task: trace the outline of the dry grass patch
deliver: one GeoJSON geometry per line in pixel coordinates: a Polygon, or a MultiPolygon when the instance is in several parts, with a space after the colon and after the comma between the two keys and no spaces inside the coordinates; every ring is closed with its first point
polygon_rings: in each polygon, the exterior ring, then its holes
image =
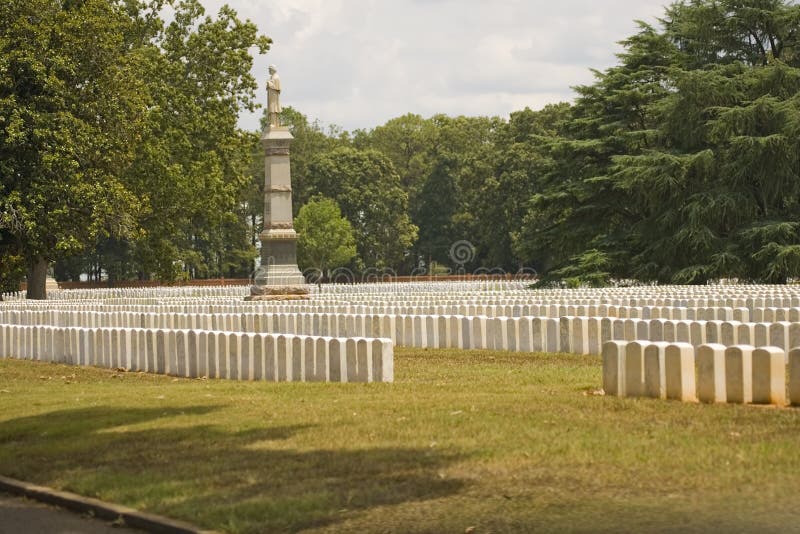
{"type": "Polygon", "coordinates": [[[600,361],[596,357],[468,351],[400,349],[396,354],[396,382],[390,385],[286,384],[193,380],[8,360],[0,362],[0,473],[233,532],[462,532],[474,526],[474,532],[587,531],[775,531],[796,528],[800,479],[800,411],[596,397],[588,394],[600,384],[600,361]]]}

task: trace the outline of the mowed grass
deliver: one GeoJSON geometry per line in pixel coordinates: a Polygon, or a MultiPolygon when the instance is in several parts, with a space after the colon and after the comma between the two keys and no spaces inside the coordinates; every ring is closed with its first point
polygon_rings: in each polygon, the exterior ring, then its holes
{"type": "Polygon", "coordinates": [[[591,395],[602,383],[599,357],[470,351],[399,349],[395,354],[396,383],[371,385],[251,383],[216,380],[193,380],[0,359],[0,473],[190,521],[207,528],[239,533],[295,531],[322,532],[506,532],[622,531],[673,532],[780,532],[800,530],[800,410],[724,405],[710,406],[661,401],[620,399],[591,395]]]}

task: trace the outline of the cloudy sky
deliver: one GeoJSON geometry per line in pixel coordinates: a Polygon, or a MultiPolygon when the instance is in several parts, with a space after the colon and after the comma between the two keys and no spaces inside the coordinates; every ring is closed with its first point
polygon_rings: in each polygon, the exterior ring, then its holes
{"type": "MultiPolygon", "coordinates": [[[[527,106],[536,110],[549,103],[573,99],[571,86],[592,82],[590,68],[603,69],[613,65],[620,48],[616,43],[636,32],[635,19],[655,24],[670,0],[318,0],[201,0],[209,13],[215,14],[223,2],[232,6],[242,18],[248,18],[275,41],[268,55],[257,57],[254,70],[261,86],[259,99],[267,101],[263,87],[268,63],[277,64],[282,83],[282,105],[291,105],[312,119],[350,129],[374,127],[405,113],[464,115],[498,115],[503,117],[527,106]]],[[[258,129],[258,114],[241,116],[240,123],[243,128],[258,129]]]]}

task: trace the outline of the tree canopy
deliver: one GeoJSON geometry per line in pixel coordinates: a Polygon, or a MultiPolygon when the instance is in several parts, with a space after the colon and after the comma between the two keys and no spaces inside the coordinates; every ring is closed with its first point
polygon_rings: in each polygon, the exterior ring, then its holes
{"type": "Polygon", "coordinates": [[[129,14],[125,5],[101,0],[62,3],[48,0],[9,0],[0,6],[0,120],[0,226],[4,236],[2,244],[20,255],[31,273],[37,272],[43,283],[47,263],[62,254],[80,251],[86,243],[104,237],[134,238],[138,229],[136,219],[144,205],[125,185],[121,174],[132,162],[149,99],[140,68],[147,60],[145,51],[136,45],[137,19],[129,14]]]}
{"type": "MultiPolygon", "coordinates": [[[[299,222],[323,217],[339,235],[349,223],[356,251],[326,261],[362,271],[374,268],[410,273],[422,257],[427,264],[449,265],[452,244],[468,240],[474,252],[465,268],[537,269],[544,283],[599,285],[628,278],[646,282],[701,283],[726,278],[776,283],[800,277],[800,53],[800,6],[785,0],[686,0],[669,4],[657,26],[640,23],[638,31],[623,42],[616,66],[595,73],[595,82],[575,88],[575,101],[516,111],[506,118],[402,115],[372,129],[348,133],[335,126],[326,127],[288,106],[282,116],[293,135],[291,166],[295,215],[309,204],[299,222]]],[[[6,0],[0,7],[0,281],[10,288],[24,271],[43,282],[44,268],[55,259],[59,277],[160,278],[246,276],[252,268],[263,211],[264,156],[258,133],[237,129],[238,113],[256,107],[251,48],[267,51],[270,41],[228,7],[209,18],[197,1],[135,0],[6,0]],[[167,2],[176,10],[169,24],[159,15],[167,2]]],[[[316,244],[314,222],[299,254],[309,262],[316,244]]]]}
{"type": "Polygon", "coordinates": [[[342,216],[340,208],[334,200],[321,196],[313,198],[301,208],[295,220],[295,228],[299,235],[298,242],[298,263],[301,270],[315,269],[319,271],[320,276],[328,276],[329,269],[345,266],[357,255],[356,242],[352,226],[349,221],[342,216]]]}
{"type": "Polygon", "coordinates": [[[86,271],[87,259],[96,259],[111,278],[135,275],[171,280],[186,272],[193,275],[224,274],[256,256],[237,215],[242,185],[248,181],[250,134],[237,130],[238,111],[255,106],[250,47],[269,48],[269,39],[259,36],[254,24],[240,21],[231,9],[223,6],[216,18],[206,17],[198,0],[173,1],[174,19],[166,25],[159,15],[166,2],[159,0],[87,0],[64,2],[49,0],[9,0],[0,6],[0,200],[0,247],[20,258],[29,270],[29,296],[44,297],[44,277],[49,262],[64,259],[67,271],[86,271]]]}
{"type": "Polygon", "coordinates": [[[800,7],[784,2],[676,2],[667,11],[661,31],[643,24],[639,32],[625,42],[619,65],[597,75],[595,85],[577,88],[579,96],[557,135],[542,140],[541,146],[551,165],[539,175],[543,183],[533,198],[517,241],[518,251],[530,257],[541,256],[554,267],[547,278],[555,280],[564,277],[596,279],[597,274],[643,281],[698,283],[725,278],[781,283],[800,275],[798,191],[800,180],[797,153],[800,88],[794,40],[800,23],[800,7]]]}
{"type": "Polygon", "coordinates": [[[352,224],[356,237],[358,269],[363,269],[367,267],[390,268],[403,263],[417,235],[417,227],[411,223],[408,213],[408,195],[401,187],[400,178],[389,159],[376,150],[364,151],[349,147],[341,147],[318,155],[309,163],[308,190],[311,194],[319,194],[332,199],[340,206],[343,216],[352,224]]]}

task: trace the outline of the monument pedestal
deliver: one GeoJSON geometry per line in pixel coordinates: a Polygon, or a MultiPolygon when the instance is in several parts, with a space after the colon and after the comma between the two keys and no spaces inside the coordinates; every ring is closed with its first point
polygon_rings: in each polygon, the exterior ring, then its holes
{"type": "Polygon", "coordinates": [[[297,265],[296,252],[298,235],[293,228],[292,205],[292,193],[290,167],[290,147],[293,137],[286,126],[270,126],[265,129],[261,139],[265,151],[264,228],[259,237],[261,244],[261,266],[256,273],[250,296],[247,300],[296,300],[302,298],[308,298],[309,288],[297,265]]]}
{"type": "Polygon", "coordinates": [[[288,294],[264,295],[252,295],[245,297],[245,301],[252,302],[277,302],[301,300],[308,300],[309,298],[308,292],[305,294],[298,294],[294,295],[288,294]]]}

